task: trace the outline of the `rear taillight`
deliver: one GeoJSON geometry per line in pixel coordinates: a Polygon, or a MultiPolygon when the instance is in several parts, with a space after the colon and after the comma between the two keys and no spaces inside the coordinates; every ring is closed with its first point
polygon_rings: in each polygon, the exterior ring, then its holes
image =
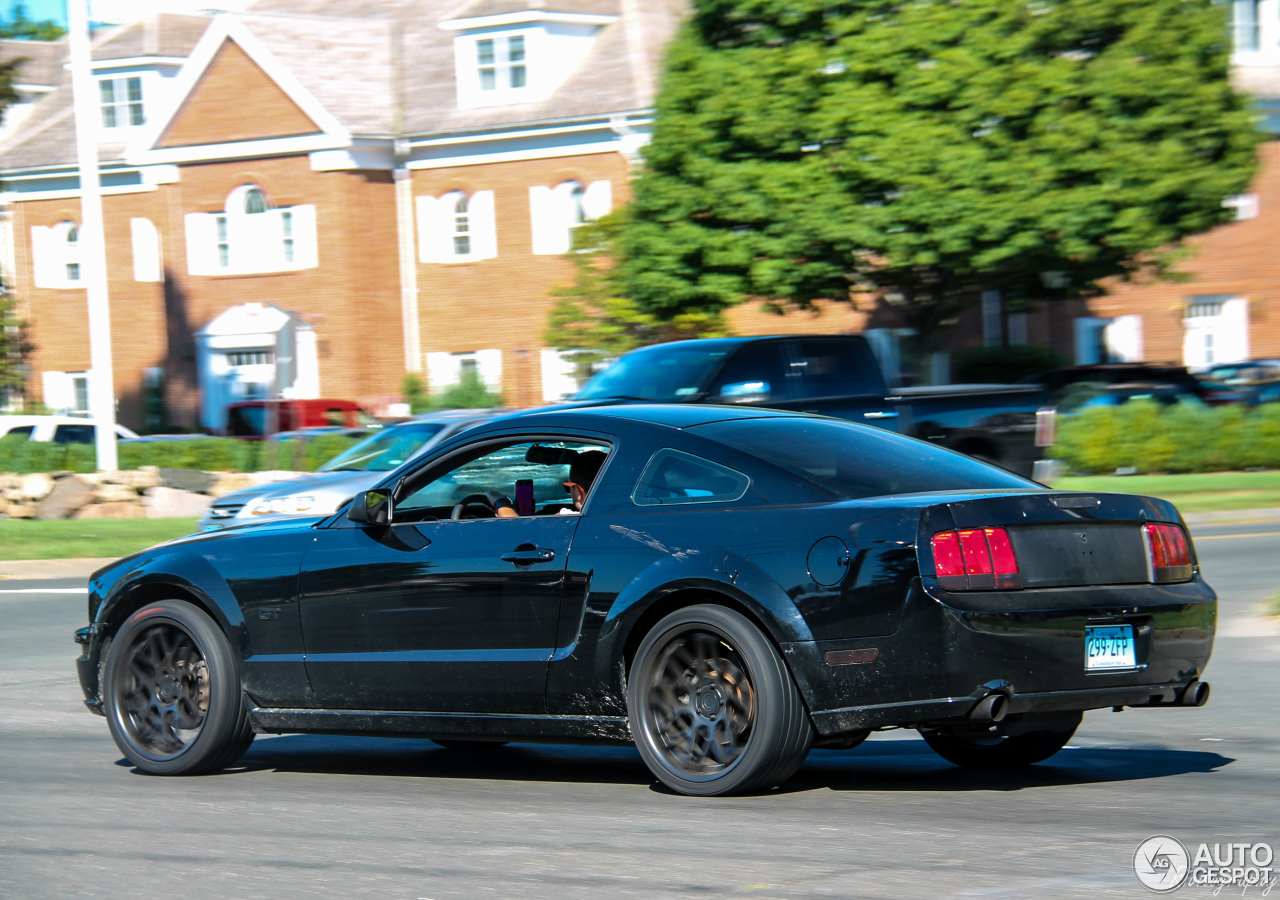
{"type": "Polygon", "coordinates": [[[1015,555],[1005,528],[989,527],[940,532],[934,535],[931,542],[936,574],[941,585],[948,590],[1012,589],[1021,587],[1021,580],[1015,555]]]}
{"type": "Polygon", "coordinates": [[[1143,529],[1147,552],[1150,580],[1155,583],[1189,580],[1193,575],[1190,545],[1184,530],[1178,525],[1159,523],[1145,523],[1143,529]]]}

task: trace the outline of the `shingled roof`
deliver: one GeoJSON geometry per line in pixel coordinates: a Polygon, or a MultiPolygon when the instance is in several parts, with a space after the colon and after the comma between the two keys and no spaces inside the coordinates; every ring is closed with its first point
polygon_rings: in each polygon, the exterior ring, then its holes
{"type": "MultiPolygon", "coordinates": [[[[685,0],[388,0],[375,4],[365,0],[259,0],[236,18],[352,136],[429,135],[606,115],[650,108],[662,52],[686,6],[685,0]],[[576,72],[549,98],[540,102],[471,109],[458,109],[453,31],[441,27],[441,22],[534,11],[613,16],[576,72]]],[[[59,87],[37,105],[18,133],[0,146],[0,167],[12,171],[74,162],[74,148],[69,77],[59,58],[39,70],[59,87]]],[[[186,58],[213,21],[210,17],[163,14],[107,32],[94,41],[95,60],[145,57],[186,58]]],[[[102,144],[100,155],[104,161],[123,159],[124,144],[102,144]]],[[[0,42],[1,55],[15,42],[0,42]]],[[[62,49],[64,41],[47,46],[62,49]]]]}

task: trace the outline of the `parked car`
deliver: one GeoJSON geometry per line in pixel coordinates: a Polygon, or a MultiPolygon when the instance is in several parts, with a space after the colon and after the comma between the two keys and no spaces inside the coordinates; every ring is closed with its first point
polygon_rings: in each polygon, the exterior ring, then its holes
{"type": "Polygon", "coordinates": [[[369,436],[322,465],[311,475],[235,491],[215,499],[200,521],[201,530],[215,530],[240,525],[264,523],[292,517],[330,514],[357,493],[379,480],[383,474],[465,429],[494,415],[490,410],[454,410],[411,419],[373,431],[369,436]]]}
{"type": "Polygon", "coordinates": [[[314,427],[333,426],[356,428],[371,424],[373,420],[359,405],[351,401],[332,399],[273,399],[241,401],[228,405],[224,435],[258,440],[273,433],[314,427]]]}
{"type": "Polygon", "coordinates": [[[1241,393],[1223,384],[1198,378],[1184,366],[1138,363],[1103,363],[1068,367],[1036,374],[1022,379],[1022,383],[1042,385],[1056,400],[1083,385],[1157,384],[1169,386],[1183,393],[1194,394],[1209,405],[1220,405],[1239,402],[1245,398],[1241,393]]]}
{"type": "MultiPolygon", "coordinates": [[[[0,438],[23,436],[32,441],[50,441],[62,444],[93,444],[96,440],[96,426],[92,420],[81,417],[54,415],[0,415],[0,438]]],[[[135,439],[139,435],[123,425],[115,424],[116,439],[135,439]]]]}
{"type": "Polygon", "coordinates": [[[1045,390],[1029,385],[958,385],[889,389],[866,339],[856,335],[806,335],[759,338],[735,338],[683,341],[641,348],[624,355],[592,378],[573,399],[581,404],[641,402],[751,405],[826,415],[879,426],[985,459],[1023,475],[1031,475],[1039,453],[1037,413],[1051,402],[1045,390]]]}
{"type": "Polygon", "coordinates": [[[106,566],[92,575],[78,673],[88,707],[105,716],[114,740],[131,764],[154,775],[208,772],[234,763],[257,733],[358,733],[427,737],[457,749],[510,741],[634,743],[656,778],[681,794],[714,795],[768,788],[788,780],[813,746],[851,748],[877,729],[913,728],[944,758],[968,768],[1004,770],[1045,760],[1067,744],[1087,710],[1203,705],[1217,606],[1176,508],[1165,500],[1116,494],[1056,491],[936,445],[846,421],[767,410],[689,405],[623,405],[513,414],[485,422],[384,474],[338,513],[179,539],[106,566]]]}
{"type": "Polygon", "coordinates": [[[1251,385],[1280,378],[1280,360],[1272,359],[1265,359],[1212,365],[1201,374],[1203,378],[1228,385],[1251,385]]]}
{"type": "Polygon", "coordinates": [[[1087,408],[1103,406],[1119,406],[1134,400],[1146,400],[1165,407],[1179,405],[1201,407],[1207,406],[1197,394],[1187,391],[1181,385],[1161,384],[1093,384],[1085,383],[1070,386],[1060,400],[1057,409],[1060,415],[1070,415],[1087,408]]]}

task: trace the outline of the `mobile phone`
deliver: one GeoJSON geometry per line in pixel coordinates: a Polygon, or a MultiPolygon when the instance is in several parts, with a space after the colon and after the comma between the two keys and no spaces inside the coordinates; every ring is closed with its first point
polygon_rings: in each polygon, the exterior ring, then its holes
{"type": "Polygon", "coordinates": [[[529,479],[521,479],[516,481],[516,490],[514,502],[515,512],[520,516],[526,516],[534,514],[534,502],[533,481],[529,479]]]}

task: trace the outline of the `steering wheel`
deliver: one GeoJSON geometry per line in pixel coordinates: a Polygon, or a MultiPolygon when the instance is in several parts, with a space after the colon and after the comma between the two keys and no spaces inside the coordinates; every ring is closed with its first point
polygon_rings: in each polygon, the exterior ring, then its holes
{"type": "Polygon", "coordinates": [[[496,517],[496,508],[492,499],[487,494],[475,494],[465,497],[453,506],[450,516],[450,520],[462,520],[464,510],[467,506],[475,504],[483,505],[489,512],[491,517],[496,517]]]}

